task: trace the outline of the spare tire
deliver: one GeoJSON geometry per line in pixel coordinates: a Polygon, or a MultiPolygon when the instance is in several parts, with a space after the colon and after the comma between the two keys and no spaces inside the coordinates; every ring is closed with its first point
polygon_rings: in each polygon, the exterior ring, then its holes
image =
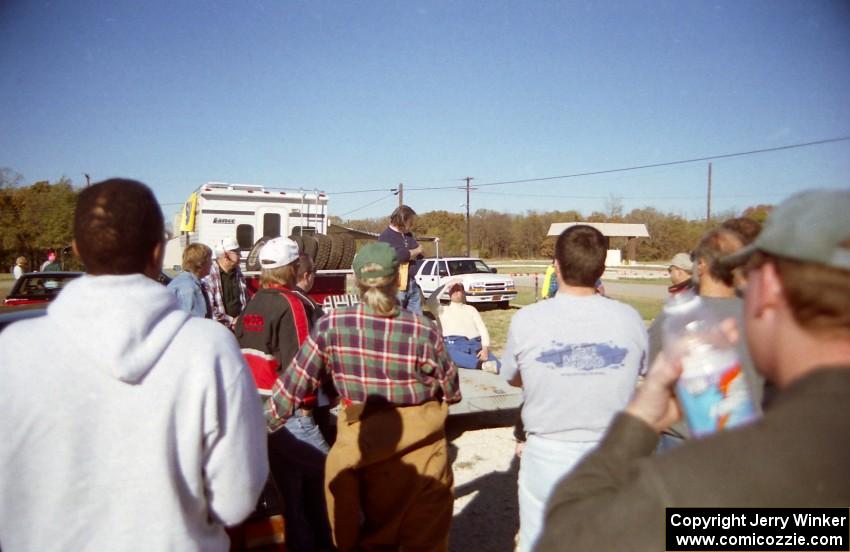
{"type": "Polygon", "coordinates": [[[258,240],[255,243],[252,247],[246,259],[246,271],[258,271],[262,269],[259,261],[259,254],[264,244],[272,238],[270,237],[263,237],[258,240]]]}
{"type": "Polygon", "coordinates": [[[328,262],[328,268],[332,270],[339,269],[342,256],[344,252],[344,244],[341,236],[337,235],[330,236],[331,245],[331,250],[328,262]]]}
{"type": "Polygon", "coordinates": [[[342,235],[343,243],[343,254],[339,264],[339,269],[351,269],[353,260],[356,250],[356,242],[350,235],[342,235]]]}
{"type": "Polygon", "coordinates": [[[314,261],[316,270],[324,270],[329,269],[329,261],[331,250],[331,239],[327,236],[323,234],[316,234],[315,238],[317,239],[318,243],[317,252],[314,261]]]}
{"type": "Polygon", "coordinates": [[[317,256],[318,248],[318,242],[315,236],[307,235],[303,235],[299,237],[301,237],[304,247],[303,252],[310,256],[311,259],[315,261],[317,256]]]}
{"type": "Polygon", "coordinates": [[[298,235],[290,235],[288,238],[295,242],[298,245],[299,253],[303,253],[305,252],[304,245],[302,238],[302,236],[298,235]]]}

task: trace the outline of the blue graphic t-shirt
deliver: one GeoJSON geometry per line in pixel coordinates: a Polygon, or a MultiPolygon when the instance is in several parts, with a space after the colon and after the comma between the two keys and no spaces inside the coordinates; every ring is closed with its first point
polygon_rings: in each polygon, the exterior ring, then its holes
{"type": "Polygon", "coordinates": [[[568,441],[595,441],[601,437],[614,415],[626,405],[635,387],[639,374],[645,371],[648,344],[645,326],[637,311],[623,303],[597,295],[580,297],[558,294],[553,299],[533,304],[520,310],[512,319],[502,360],[502,372],[507,379],[520,372],[525,400],[522,415],[526,431],[543,437],[568,441]]]}

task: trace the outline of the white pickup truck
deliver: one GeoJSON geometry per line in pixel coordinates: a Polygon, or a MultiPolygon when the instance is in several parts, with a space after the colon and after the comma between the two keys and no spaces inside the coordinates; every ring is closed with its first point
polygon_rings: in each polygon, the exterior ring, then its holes
{"type": "MultiPolygon", "coordinates": [[[[446,257],[442,258],[427,258],[420,261],[415,279],[421,288],[426,299],[441,285],[453,276],[461,279],[466,293],[467,302],[471,304],[493,303],[497,304],[502,308],[508,308],[509,304],[517,295],[515,284],[511,276],[496,274],[496,269],[488,267],[480,258],[466,257],[446,257]]],[[[440,300],[449,300],[448,294],[444,291],[441,296],[440,300]]]]}

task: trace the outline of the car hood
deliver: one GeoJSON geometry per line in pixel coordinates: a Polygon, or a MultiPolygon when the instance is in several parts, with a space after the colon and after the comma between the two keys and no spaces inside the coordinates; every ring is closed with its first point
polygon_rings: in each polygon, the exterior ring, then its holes
{"type": "Polygon", "coordinates": [[[79,356],[119,380],[129,383],[138,383],[156,363],[177,332],[189,318],[189,314],[179,310],[175,297],[165,287],[141,274],[114,276],[97,276],[85,275],[67,285],[48,308],[48,318],[58,327],[59,335],[51,336],[52,339],[63,339],[79,350],[79,356]]]}
{"type": "Polygon", "coordinates": [[[514,280],[510,276],[502,274],[486,273],[475,273],[471,274],[463,274],[456,276],[464,279],[464,281],[475,282],[502,282],[514,280]]]}

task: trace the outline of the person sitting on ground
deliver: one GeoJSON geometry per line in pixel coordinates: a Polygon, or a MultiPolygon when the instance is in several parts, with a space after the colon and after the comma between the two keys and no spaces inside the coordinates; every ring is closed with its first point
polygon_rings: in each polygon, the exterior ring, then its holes
{"type": "Polygon", "coordinates": [[[668,267],[669,276],[672,283],[668,288],[668,292],[672,295],[692,288],[694,284],[692,279],[693,267],[693,263],[690,254],[682,252],[674,255],[668,267]]]}
{"type": "Polygon", "coordinates": [[[184,250],[182,257],[182,264],[183,272],[179,273],[166,287],[176,296],[180,308],[194,316],[205,318],[211,318],[211,305],[201,280],[209,274],[212,264],[212,250],[207,246],[200,243],[194,243],[188,245],[184,250]]]}
{"type": "Polygon", "coordinates": [[[473,306],[466,304],[466,293],[461,280],[453,278],[435,290],[428,301],[429,308],[439,322],[444,343],[451,359],[459,368],[480,369],[493,373],[498,373],[500,363],[490,351],[490,338],[488,330],[478,310],[473,306]],[[447,306],[439,305],[439,296],[447,286],[450,302],[447,306]]]}
{"type": "Polygon", "coordinates": [[[28,264],[26,257],[22,256],[18,256],[15,265],[12,271],[14,280],[19,279],[26,271],[28,264]]]}

